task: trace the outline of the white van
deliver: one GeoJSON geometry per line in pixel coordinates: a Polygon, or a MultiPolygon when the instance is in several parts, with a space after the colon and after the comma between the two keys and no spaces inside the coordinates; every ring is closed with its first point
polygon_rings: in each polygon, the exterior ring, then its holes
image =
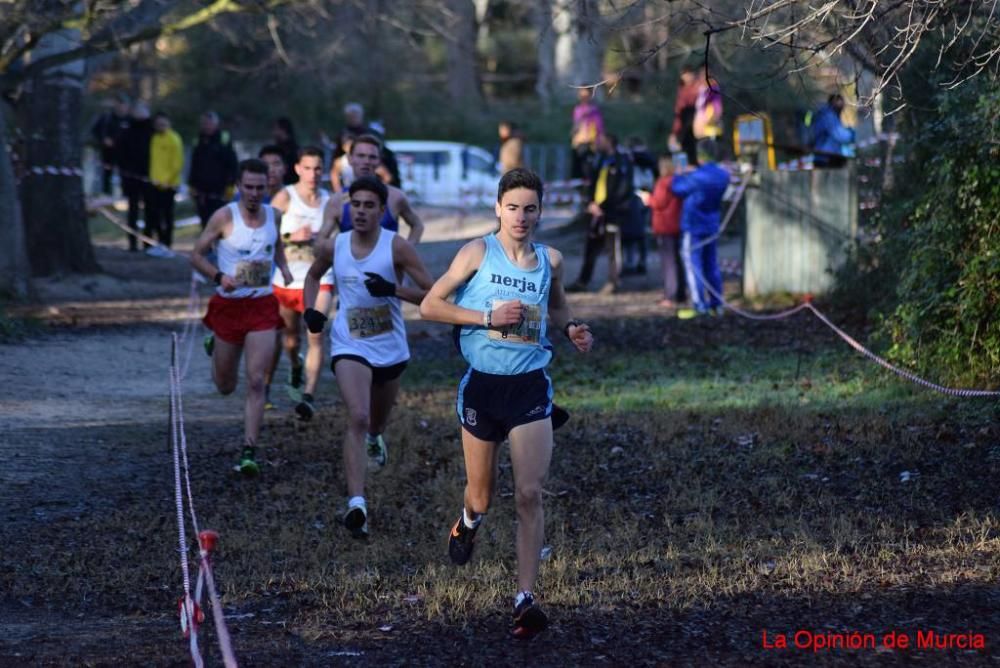
{"type": "Polygon", "coordinates": [[[404,190],[414,202],[436,206],[454,206],[465,207],[491,205],[495,201],[497,185],[500,174],[492,154],[482,148],[456,142],[403,140],[387,142],[387,146],[395,153],[404,190]]]}

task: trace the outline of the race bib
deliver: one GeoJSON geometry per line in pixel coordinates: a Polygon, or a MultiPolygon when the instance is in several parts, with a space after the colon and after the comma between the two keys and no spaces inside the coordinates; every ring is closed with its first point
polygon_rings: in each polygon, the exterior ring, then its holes
{"type": "Polygon", "coordinates": [[[284,241],[287,243],[295,243],[310,242],[313,237],[313,230],[309,220],[299,219],[299,225],[294,232],[286,232],[283,236],[284,241]]]}
{"type": "Polygon", "coordinates": [[[369,308],[351,308],[347,310],[347,319],[350,335],[357,339],[365,339],[392,331],[393,327],[390,306],[386,304],[369,308]]]}
{"type": "Polygon", "coordinates": [[[313,244],[290,244],[285,247],[285,255],[288,262],[312,264],[315,259],[313,244]]]}
{"type": "Polygon", "coordinates": [[[237,284],[243,287],[250,287],[255,288],[269,286],[271,278],[272,264],[270,260],[262,260],[258,261],[241,261],[236,264],[235,279],[237,284]]]}
{"type": "MultiPolygon", "coordinates": [[[[522,319],[516,324],[487,330],[489,338],[517,344],[539,344],[541,335],[542,311],[541,305],[535,304],[523,304],[522,319]]],[[[496,309],[508,302],[505,300],[493,300],[492,309],[496,309]]]]}

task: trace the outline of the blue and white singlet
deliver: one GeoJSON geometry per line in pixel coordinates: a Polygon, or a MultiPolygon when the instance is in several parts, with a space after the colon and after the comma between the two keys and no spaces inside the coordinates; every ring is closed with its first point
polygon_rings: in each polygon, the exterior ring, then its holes
{"type": "Polygon", "coordinates": [[[525,373],[546,367],[552,358],[552,346],[547,336],[547,316],[551,279],[551,269],[547,247],[533,242],[537,263],[530,271],[517,266],[507,256],[495,234],[484,236],[485,252],[481,265],[473,276],[456,293],[455,304],[465,308],[482,311],[497,308],[507,301],[520,300],[525,308],[523,318],[518,324],[488,330],[482,326],[461,326],[458,336],[458,344],[463,356],[473,369],[486,373],[501,375],[512,375],[525,373]]]}

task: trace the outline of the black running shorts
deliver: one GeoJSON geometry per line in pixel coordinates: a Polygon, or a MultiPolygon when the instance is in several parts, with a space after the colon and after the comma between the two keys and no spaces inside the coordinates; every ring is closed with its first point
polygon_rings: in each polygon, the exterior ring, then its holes
{"type": "Polygon", "coordinates": [[[485,441],[498,442],[504,440],[512,429],[518,426],[551,417],[553,408],[552,399],[553,393],[551,381],[543,369],[516,375],[497,375],[485,373],[470,368],[463,378],[459,387],[457,403],[458,414],[463,427],[477,438],[485,441]]]}
{"type": "Polygon", "coordinates": [[[400,377],[409,363],[405,361],[386,367],[375,367],[366,359],[358,355],[346,354],[336,355],[331,358],[331,370],[336,376],[336,365],[339,360],[350,360],[361,364],[371,369],[372,373],[372,381],[373,385],[381,385],[400,377]]]}

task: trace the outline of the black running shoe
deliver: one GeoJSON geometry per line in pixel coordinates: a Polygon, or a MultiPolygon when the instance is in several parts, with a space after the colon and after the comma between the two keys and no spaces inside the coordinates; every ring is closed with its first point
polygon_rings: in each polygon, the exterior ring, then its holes
{"type": "Polygon", "coordinates": [[[302,400],[303,396],[302,388],[304,375],[304,357],[300,354],[297,359],[297,364],[292,366],[289,371],[288,384],[286,388],[288,396],[292,401],[299,402],[302,400]]]}
{"type": "Polygon", "coordinates": [[[449,541],[449,555],[452,562],[457,565],[464,565],[470,560],[474,547],[475,534],[478,528],[468,528],[463,521],[463,517],[461,514],[450,532],[449,541]]]}
{"type": "Polygon", "coordinates": [[[512,633],[515,638],[524,639],[529,639],[546,629],[548,622],[547,617],[535,603],[531,593],[527,593],[520,603],[514,609],[514,625],[512,633]]]}
{"type": "Polygon", "coordinates": [[[368,537],[367,511],[365,506],[355,506],[347,509],[343,517],[344,526],[349,530],[354,538],[363,539],[368,537]]]}
{"type": "Polygon", "coordinates": [[[315,409],[313,405],[310,401],[304,399],[296,405],[295,410],[300,420],[305,421],[310,421],[313,417],[315,413],[315,409]]]}

